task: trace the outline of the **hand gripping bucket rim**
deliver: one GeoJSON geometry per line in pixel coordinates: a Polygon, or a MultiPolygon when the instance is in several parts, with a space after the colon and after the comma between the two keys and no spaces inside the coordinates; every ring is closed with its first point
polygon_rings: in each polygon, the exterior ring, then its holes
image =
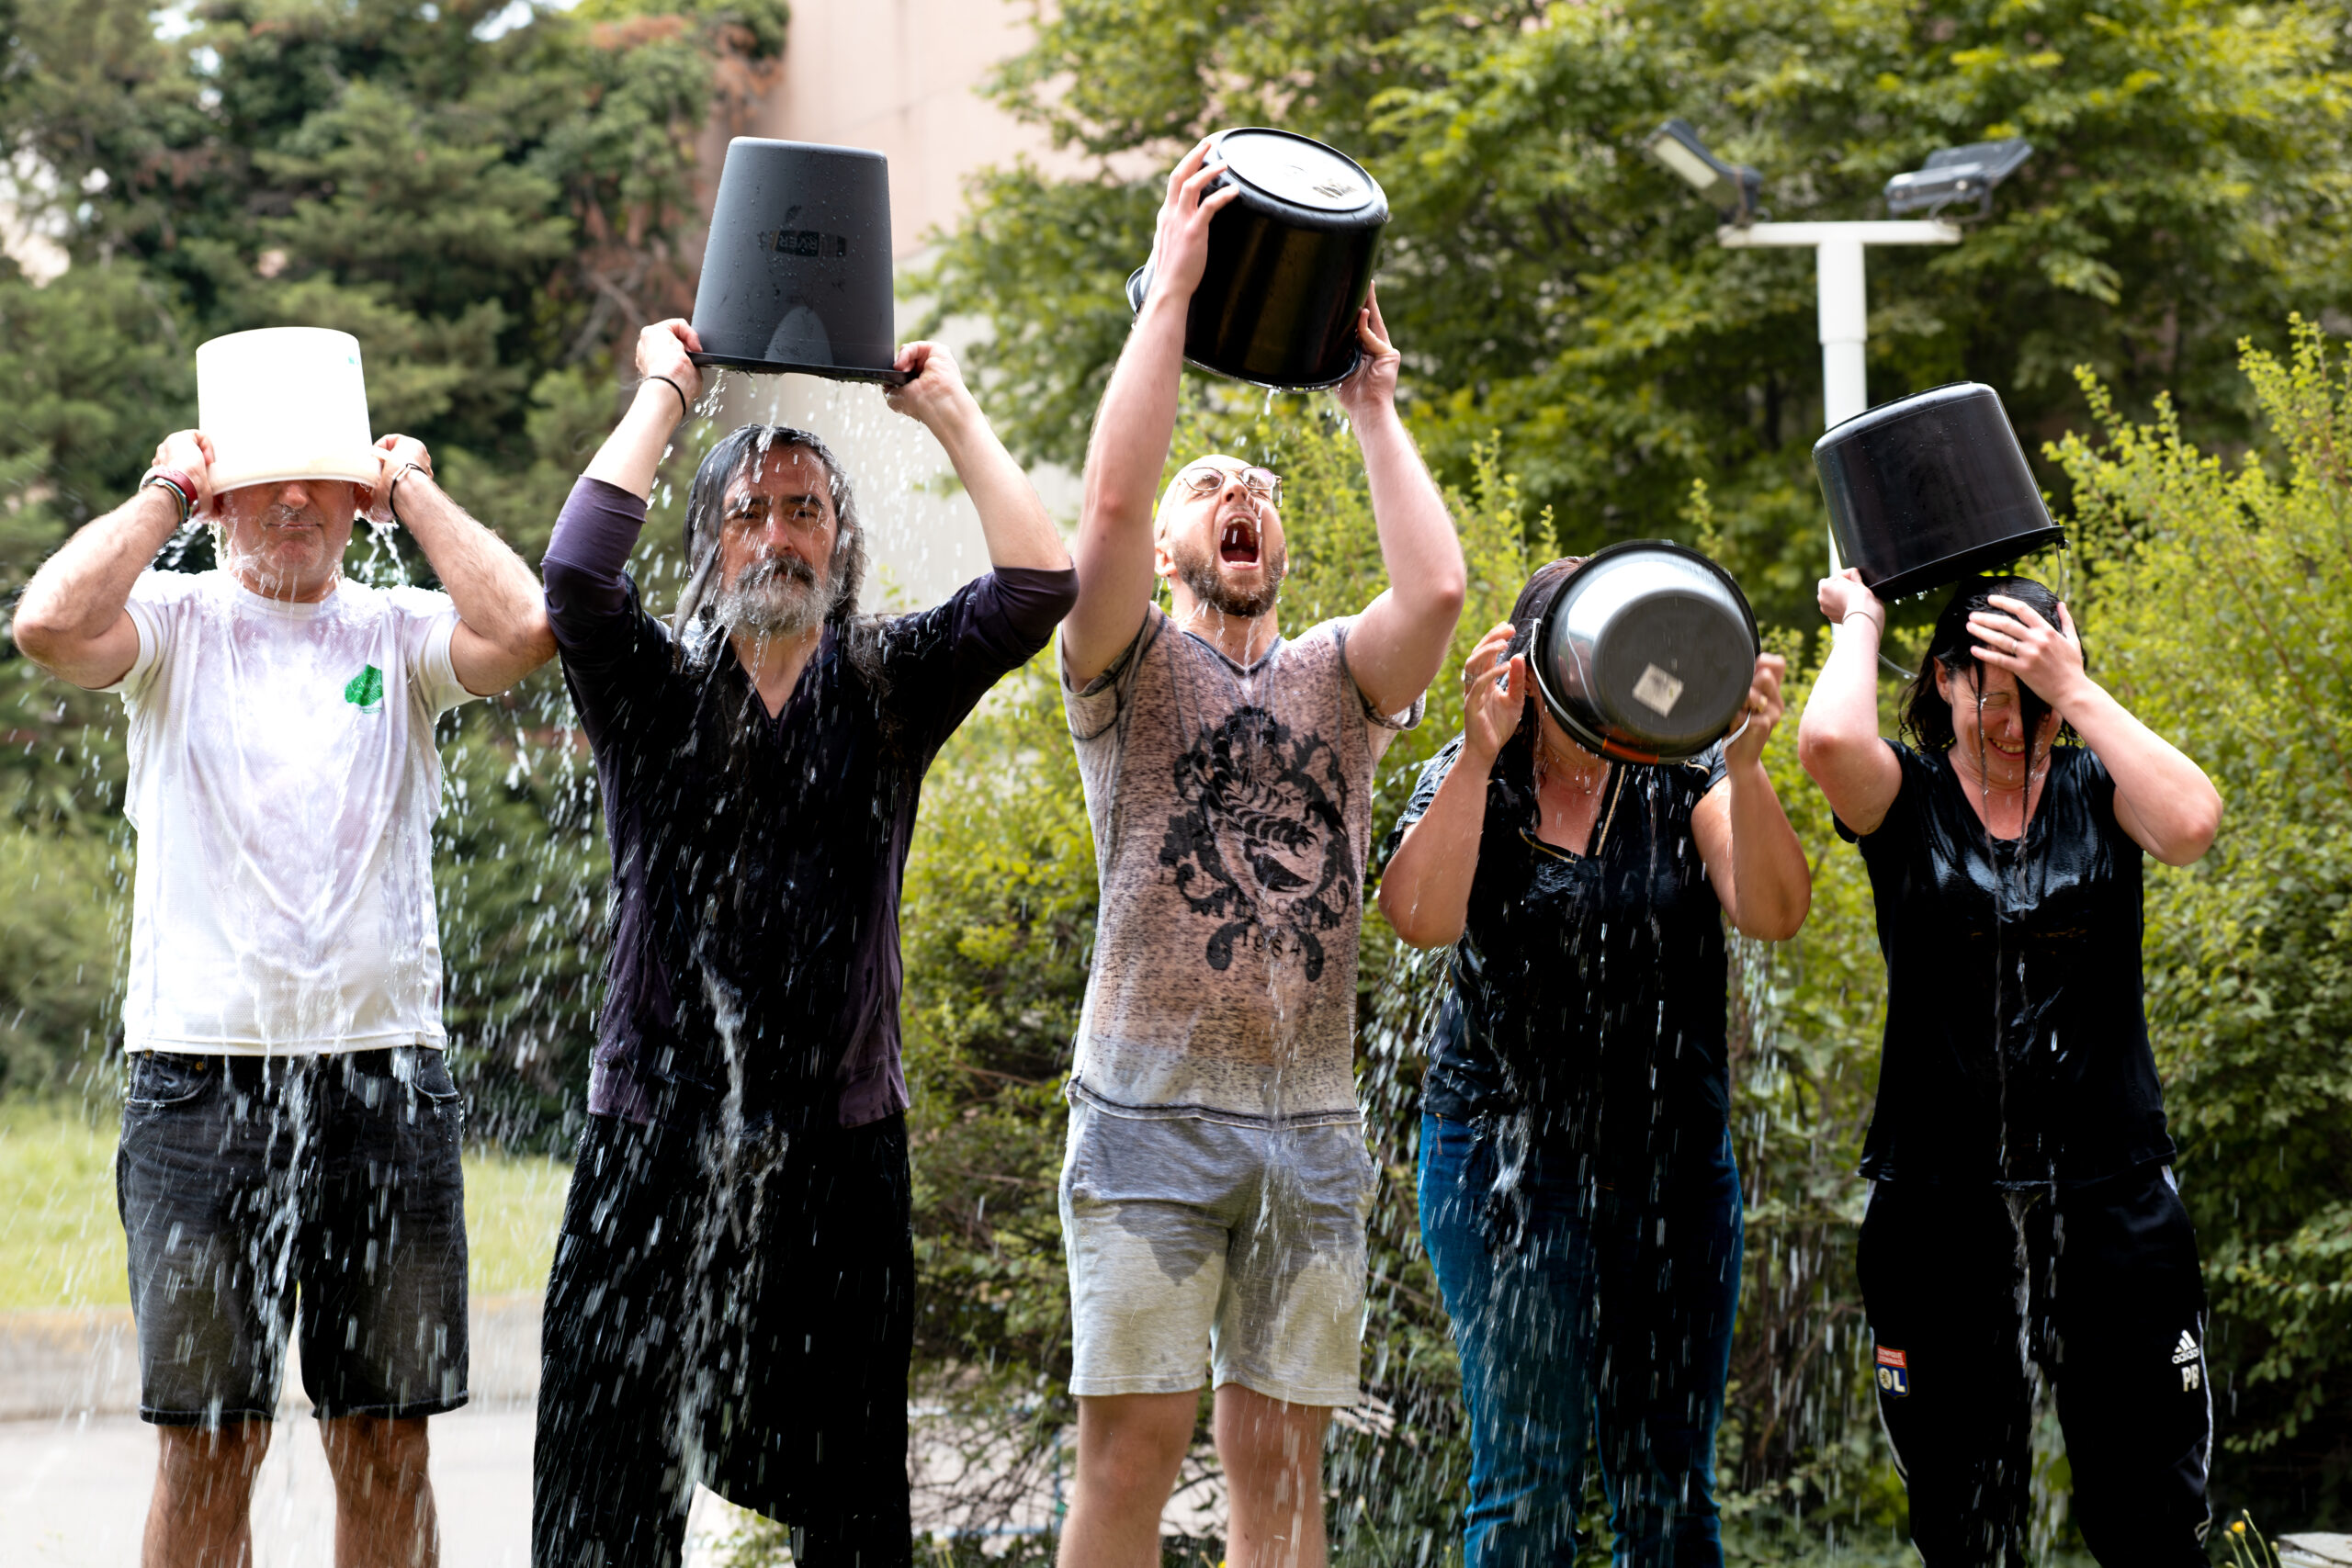
{"type": "Polygon", "coordinates": [[[249,330],[209,339],[196,349],[199,408],[198,427],[212,441],[216,456],[208,474],[213,492],[300,480],[337,480],[372,488],[380,479],[380,456],[370,433],[360,345],[353,334],[328,328],[285,326],[249,330]]]}

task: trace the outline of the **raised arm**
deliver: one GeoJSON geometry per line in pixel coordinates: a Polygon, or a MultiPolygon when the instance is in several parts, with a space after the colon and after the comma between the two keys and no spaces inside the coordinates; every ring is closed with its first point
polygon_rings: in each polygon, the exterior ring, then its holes
{"type": "Polygon", "coordinates": [[[1901,788],[1901,766],[1878,732],[1877,668],[1886,614],[1884,605],[1860,581],[1859,571],[1850,568],[1817,585],[1818,604],[1834,627],[1832,651],[1799,719],[1799,761],[1826,797],[1838,818],[1860,836],[1876,830],[1901,788]]]}
{"type": "Polygon", "coordinates": [[[643,500],[649,500],[654,478],[674,432],[701,389],[700,371],[688,354],[701,351],[698,336],[684,319],[673,318],[650,324],[641,330],[635,350],[635,366],[641,378],[628,409],[585,468],[584,476],[609,483],[643,500]]]}
{"type": "Polygon", "coordinates": [[[1465,724],[1461,750],[1421,818],[1409,828],[1384,873],[1378,893],[1379,908],[1403,942],[1420,949],[1452,944],[1463,935],[1482,840],[1487,788],[1498,750],[1521,723],[1529,677],[1523,657],[1500,663],[1515,629],[1507,620],[1489,629],[1464,663],[1465,724]]]}
{"type": "MultiPolygon", "coordinates": [[[[161,484],[142,487],[130,500],[80,529],[40,569],[24,591],[13,618],[11,633],[20,651],[47,671],[76,685],[96,690],[111,685],[129,673],[139,654],[138,632],[125,607],[133,584],[181,523],[179,501],[161,484]]],[[[199,513],[209,505],[210,441],[198,432],[182,431],[166,437],[156,450],[153,467],[186,474],[200,492],[191,499],[199,513]]]]}
{"type": "Polygon", "coordinates": [[[2223,808],[2218,791],[2196,763],[2142,722],[2086,674],[2069,611],[2063,603],[2058,607],[2062,624],[2054,628],[2023,601],[1995,594],[1988,603],[2005,614],[1972,613],[1969,628],[1978,644],[1975,656],[1986,665],[2008,671],[2054,708],[2105,765],[2116,783],[2115,814],[2120,826],[2148,853],[2166,865],[2188,865],[2205,854],[2218,830],[2223,808]]]}
{"type": "Polygon", "coordinates": [[[1458,537],[1441,494],[1396,410],[1395,395],[1401,357],[1387,337],[1374,293],[1359,315],[1359,332],[1365,352],[1355,371],[1334,392],[1354,429],[1364,457],[1369,488],[1389,585],[1359,617],[1347,643],[1348,666],[1360,689],[1377,712],[1400,713],[1420,696],[1441,668],[1464,601],[1466,573],[1458,537]]]}
{"type": "Polygon", "coordinates": [[[433,480],[430,456],[421,441],[394,434],[379,441],[384,476],[377,490],[392,518],[411,532],[457,608],[459,619],[450,642],[451,666],[461,685],[479,697],[504,690],[555,655],[556,646],[537,581],[513,548],[466,512],[433,480]]]}
{"type": "Polygon", "coordinates": [[[1784,942],[1795,936],[1809,911],[1811,885],[1809,863],[1761,762],[1762,750],[1784,712],[1781,688],[1787,664],[1779,655],[1760,655],[1752,678],[1746,728],[1725,746],[1726,777],[1704,796],[1693,815],[1693,832],[1723,908],[1742,935],[1767,941],[1784,942]]]}
{"type": "Polygon", "coordinates": [[[1202,193],[1223,166],[1206,164],[1209,144],[1205,140],[1191,151],[1170,175],[1152,254],[1150,288],[1099,407],[1085,464],[1083,498],[1073,553],[1080,581],[1079,600],[1062,625],[1062,656],[1069,679],[1083,686],[1128,648],[1140,627],[1154,592],[1153,515],[1177,412],[1186,315],[1204,266],[1210,219],[1239,194],[1233,186],[1203,198],[1202,193]]]}
{"type": "Polygon", "coordinates": [[[993,567],[1063,570],[1071,565],[1068,551],[1029,479],[1001,443],[968,389],[949,353],[939,344],[921,341],[902,347],[895,363],[899,369],[915,371],[914,379],[885,393],[889,407],[922,423],[941,445],[978,511],[990,561],[993,567]]]}

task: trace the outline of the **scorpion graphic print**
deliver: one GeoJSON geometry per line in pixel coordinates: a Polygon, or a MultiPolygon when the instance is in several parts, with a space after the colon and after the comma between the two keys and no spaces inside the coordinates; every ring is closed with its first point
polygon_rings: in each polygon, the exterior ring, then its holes
{"type": "Polygon", "coordinates": [[[1200,737],[1174,763],[1174,784],[1182,808],[1170,818],[1159,857],[1193,911],[1219,922],[1206,939],[1204,955],[1211,970],[1227,970],[1238,947],[1300,960],[1307,981],[1318,980],[1326,962],[1325,938],[1344,929],[1351,945],[1361,910],[1357,861],[1345,829],[1349,786],[1334,747],[1317,732],[1298,735],[1262,707],[1242,707],[1200,737]]]}
{"type": "Polygon", "coordinates": [[[1393,736],[1419,715],[1374,715],[1347,669],[1348,620],[1327,621],[1241,667],[1154,609],[1122,662],[1065,698],[1096,842],[1102,897],[1071,1092],[1105,1109],[1130,1115],[1204,1116],[1245,1124],[1356,1118],[1351,1048],[1358,941],[1375,764],[1393,736]]]}

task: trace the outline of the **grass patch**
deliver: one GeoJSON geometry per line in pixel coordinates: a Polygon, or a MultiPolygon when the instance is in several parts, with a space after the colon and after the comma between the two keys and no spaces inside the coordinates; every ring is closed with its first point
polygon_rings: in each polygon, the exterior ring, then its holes
{"type": "MultiPolygon", "coordinates": [[[[124,1237],[116,1204],[113,1167],[118,1125],[72,1107],[22,1100],[0,1105],[0,1311],[128,1304],[124,1237]]],[[[544,1289],[570,1170],[560,1160],[476,1153],[464,1162],[471,1292],[476,1297],[537,1292],[544,1289]]]]}

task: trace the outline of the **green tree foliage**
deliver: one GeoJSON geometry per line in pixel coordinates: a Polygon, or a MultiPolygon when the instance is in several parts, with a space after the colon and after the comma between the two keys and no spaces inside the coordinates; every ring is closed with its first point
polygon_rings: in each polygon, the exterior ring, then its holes
{"type": "Polygon", "coordinates": [[[2054,451],[2073,479],[2093,570],[2085,626],[2104,676],[2138,713],[2202,762],[2225,795],[2228,819],[2212,852],[2194,869],[2151,879],[2148,1005],[2177,1141],[2182,1192],[2197,1220],[2216,1312],[2211,1341],[2231,1504],[2250,1501],[2256,1517],[2340,1527],[2352,1507],[2343,1490],[2352,1465],[2352,1180],[2346,1157],[2352,1143],[2352,357],[2312,325],[2298,324],[2287,355],[2248,348],[2244,367],[2265,425],[2267,457],[2228,461],[2188,442],[2168,404],[2144,425],[2120,418],[2103,383],[2084,378],[2098,433],[2066,438],[2054,451]]]}
{"type": "MultiPolygon", "coordinates": [[[[785,0],[604,0],[514,17],[489,0],[204,0],[162,33],[141,0],[66,0],[1,9],[0,129],[17,153],[17,199],[28,217],[60,226],[73,265],[41,287],[0,265],[0,375],[12,395],[0,432],[0,592],[14,592],[70,530],[121,501],[164,433],[195,423],[193,348],[211,335],[279,323],[337,327],[361,339],[374,425],[424,437],[450,491],[535,560],[566,488],[614,414],[615,356],[642,323],[691,303],[698,139],[771,82],[782,45],[785,0]]],[[[538,1136],[584,1075],[604,859],[592,785],[555,671],[450,720],[439,870],[452,1027],[486,1132],[538,1136]]],[[[119,705],[46,679],[8,649],[0,664],[0,805],[25,842],[10,849],[47,887],[113,863],[86,840],[121,838],[119,705]]],[[[0,1064],[24,1081],[115,1027],[97,987],[28,976],[0,1064]]],[[[361,577],[430,581],[429,569],[405,537],[361,534],[350,568],[361,577]]],[[[119,953],[107,943],[48,975],[111,974],[119,953]]],[[[200,534],[167,550],[164,565],[209,564],[200,534]]]]}
{"type": "Polygon", "coordinates": [[[1878,399],[1964,377],[1997,386],[2029,438],[2055,437],[2086,410],[2070,367],[2087,364],[2133,409],[2169,389],[2194,438],[2243,440],[2250,407],[2232,366],[2236,338],[2272,342],[2290,308],[2314,315],[2342,299],[2346,16],[2333,3],[2245,6],[2208,0],[1634,0],[1613,6],[1496,2],[1430,8],[1413,0],[1069,0],[1042,16],[1035,45],[1003,71],[1000,96],[1067,145],[1114,162],[1094,176],[1059,180],[1025,165],[985,177],[927,287],[995,322],[987,365],[1024,449],[1070,461],[1127,313],[1117,286],[1148,251],[1156,182],[1120,175],[1170,164],[1191,141],[1223,125],[1279,124],[1346,148],[1379,175],[1395,210],[1381,266],[1385,310],[1414,371],[1416,424],[1457,479],[1490,430],[1533,504],[1551,506],[1574,543],[1669,533],[1694,477],[1715,495],[1730,559],[1770,620],[1803,621],[1818,558],[1818,509],[1806,451],[1821,423],[1812,258],[1803,252],[1724,251],[1711,243],[1715,216],[1640,152],[1641,139],[1669,114],[1690,117],[1720,153],[1767,172],[1766,205],[1776,220],[1881,218],[1880,186],[1939,145],[2022,134],[2038,151],[1960,247],[1872,252],[1871,375],[1878,399]]]}

